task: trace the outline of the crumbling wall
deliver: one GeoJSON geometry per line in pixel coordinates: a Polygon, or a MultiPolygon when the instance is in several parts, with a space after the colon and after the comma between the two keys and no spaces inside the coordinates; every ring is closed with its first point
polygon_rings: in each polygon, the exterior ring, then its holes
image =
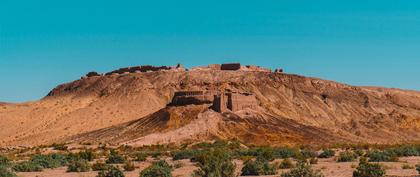
{"type": "Polygon", "coordinates": [[[221,70],[241,70],[241,68],[242,68],[240,63],[225,63],[227,64],[222,64],[221,66],[221,70]]]}
{"type": "Polygon", "coordinates": [[[106,73],[105,75],[119,74],[132,73],[147,72],[154,71],[167,70],[180,71],[184,71],[183,65],[179,64],[176,66],[155,66],[147,65],[130,67],[122,68],[106,73]]]}
{"type": "Polygon", "coordinates": [[[248,108],[252,109],[256,109],[257,107],[257,101],[255,96],[251,94],[236,93],[233,93],[229,94],[228,104],[228,108],[233,112],[246,109],[248,108]]]}
{"type": "Polygon", "coordinates": [[[214,97],[215,93],[212,91],[178,91],[180,92],[175,92],[175,93],[170,105],[180,105],[199,104],[210,104],[214,102],[214,97]]]}

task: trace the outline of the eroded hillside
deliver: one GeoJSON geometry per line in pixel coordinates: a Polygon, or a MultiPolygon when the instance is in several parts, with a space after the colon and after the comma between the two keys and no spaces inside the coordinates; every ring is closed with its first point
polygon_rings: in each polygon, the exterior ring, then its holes
{"type": "Polygon", "coordinates": [[[278,144],[358,142],[381,143],[412,142],[420,140],[420,92],[395,89],[356,87],[324,80],[280,73],[259,72],[197,70],[195,71],[161,71],[100,76],[89,77],[59,86],[51,91],[48,96],[38,101],[19,104],[0,104],[0,145],[33,145],[46,144],[61,141],[99,141],[138,144],[169,142],[180,142],[200,139],[225,138],[229,139],[236,138],[247,143],[260,144],[278,144]],[[204,105],[199,106],[167,107],[175,91],[180,90],[225,90],[253,93],[257,97],[259,109],[221,114],[213,111],[204,105]]]}

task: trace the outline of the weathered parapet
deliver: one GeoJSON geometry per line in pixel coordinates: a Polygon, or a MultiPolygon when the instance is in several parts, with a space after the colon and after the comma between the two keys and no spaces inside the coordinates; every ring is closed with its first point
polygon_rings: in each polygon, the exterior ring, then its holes
{"type": "Polygon", "coordinates": [[[185,70],[181,64],[176,65],[178,66],[155,66],[147,65],[130,67],[122,68],[106,73],[105,75],[119,74],[130,73],[151,72],[150,71],[170,70],[175,71],[183,71],[185,70]]]}
{"type": "Polygon", "coordinates": [[[252,65],[248,65],[242,70],[249,71],[264,72],[272,72],[272,70],[268,68],[264,68],[259,66],[252,65]]]}
{"type": "Polygon", "coordinates": [[[235,71],[236,70],[242,70],[243,68],[241,64],[239,63],[225,63],[227,64],[222,64],[221,66],[221,70],[231,70],[235,71]]]}

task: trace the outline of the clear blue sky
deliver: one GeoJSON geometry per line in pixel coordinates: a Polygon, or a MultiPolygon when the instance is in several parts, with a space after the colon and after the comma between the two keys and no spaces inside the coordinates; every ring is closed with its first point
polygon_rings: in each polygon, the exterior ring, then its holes
{"type": "Polygon", "coordinates": [[[179,62],[189,66],[236,61],[248,64],[255,64],[273,68],[282,67],[287,72],[333,80],[354,85],[364,85],[381,86],[420,90],[420,1],[410,0],[302,0],[203,1],[197,0],[181,1],[142,1],[72,0],[67,1],[49,0],[32,1],[18,0],[0,1],[0,101],[17,102],[39,99],[58,84],[74,80],[91,70],[102,72],[125,66],[146,64],[161,65],[173,65],[179,62]]]}

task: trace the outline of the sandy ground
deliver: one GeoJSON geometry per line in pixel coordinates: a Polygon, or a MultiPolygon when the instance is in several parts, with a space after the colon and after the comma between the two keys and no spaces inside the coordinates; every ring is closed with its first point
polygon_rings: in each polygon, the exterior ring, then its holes
{"type": "MultiPolygon", "coordinates": [[[[329,159],[319,159],[318,164],[314,165],[314,168],[321,170],[325,177],[351,177],[354,170],[351,165],[357,166],[357,162],[337,163],[333,157],[329,159]]],[[[403,177],[410,176],[414,176],[419,175],[415,169],[403,169],[400,167],[404,164],[416,165],[420,163],[420,157],[404,157],[400,158],[400,162],[388,162],[380,163],[385,166],[386,170],[386,174],[392,176],[399,176],[403,177]]],[[[55,169],[49,169],[42,172],[18,173],[18,176],[25,177],[90,177],[95,177],[98,172],[73,173],[66,173],[66,167],[62,167],[55,169]]],[[[193,172],[197,167],[192,163],[188,160],[181,160],[173,162],[169,159],[165,159],[171,164],[176,163],[181,163],[184,165],[180,168],[175,169],[172,173],[174,177],[190,177],[193,172]]],[[[150,165],[150,162],[141,162],[136,164],[135,162],[136,170],[131,172],[125,172],[126,177],[138,177],[140,172],[148,166],[150,165]]],[[[233,161],[237,166],[236,170],[238,174],[243,166],[242,162],[238,160],[233,161]]],[[[288,170],[279,170],[279,174],[288,170]]],[[[269,177],[278,177],[279,175],[266,176],[269,177]]]]}

